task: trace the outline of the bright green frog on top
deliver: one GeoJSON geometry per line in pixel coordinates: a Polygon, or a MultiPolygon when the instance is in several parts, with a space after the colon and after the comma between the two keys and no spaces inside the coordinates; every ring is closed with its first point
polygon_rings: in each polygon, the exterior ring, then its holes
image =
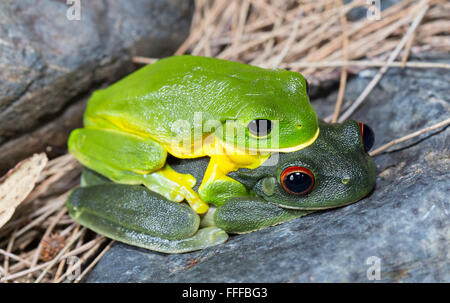
{"type": "Polygon", "coordinates": [[[198,214],[207,212],[208,203],[217,202],[216,190],[228,187],[228,197],[243,195],[247,189],[241,184],[226,175],[241,168],[257,168],[274,152],[291,152],[299,150],[311,144],[319,134],[317,117],[309,102],[306,82],[302,74],[283,70],[272,70],[224,60],[186,55],[166,58],[144,67],[105,89],[96,91],[89,101],[84,117],[84,128],[73,131],[68,142],[69,150],[83,165],[118,183],[129,184],[142,184],[170,200],[179,202],[185,199],[198,214]],[[179,158],[194,158],[210,155],[211,159],[197,194],[193,189],[197,181],[187,175],[177,173],[166,163],[167,153],[179,158]]]}

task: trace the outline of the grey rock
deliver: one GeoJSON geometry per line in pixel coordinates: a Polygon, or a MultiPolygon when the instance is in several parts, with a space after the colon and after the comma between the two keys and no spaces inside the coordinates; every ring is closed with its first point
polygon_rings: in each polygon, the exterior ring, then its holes
{"type": "MultiPolygon", "coordinates": [[[[368,197],[354,204],[342,208],[320,212],[280,225],[248,234],[231,236],[225,244],[196,252],[178,255],[167,255],[116,243],[105,255],[88,278],[87,282],[373,282],[367,279],[367,273],[376,258],[380,263],[381,282],[450,282],[450,260],[449,255],[450,233],[450,126],[392,147],[386,152],[375,156],[378,173],[376,189],[368,197]],[[190,257],[199,262],[193,266],[189,266],[190,257]]],[[[449,70],[425,69],[390,69],[376,88],[352,117],[370,125],[376,133],[376,146],[438,122],[450,116],[449,90],[450,74],[449,70]]],[[[346,91],[346,100],[354,100],[375,74],[376,70],[365,70],[349,82],[346,91]]],[[[332,112],[337,92],[312,103],[322,117],[332,112]]],[[[444,62],[450,62],[448,55],[444,62]]]]}
{"type": "Polygon", "coordinates": [[[95,87],[113,82],[128,74],[138,67],[132,63],[132,55],[155,57],[170,55],[188,35],[193,9],[193,1],[177,0],[81,1],[80,20],[68,20],[67,15],[68,5],[63,1],[6,0],[0,2],[0,142],[0,172],[12,166],[19,160],[43,148],[39,145],[19,137],[24,134],[32,135],[35,141],[41,139],[36,132],[40,128],[44,127],[49,137],[62,137],[56,142],[46,142],[49,146],[64,147],[68,130],[81,125],[81,112],[71,118],[72,123],[64,127],[60,124],[56,127],[48,126],[58,117],[77,101],[89,95],[95,87]],[[12,139],[17,140],[13,145],[20,153],[12,152],[7,142],[12,139]]]}

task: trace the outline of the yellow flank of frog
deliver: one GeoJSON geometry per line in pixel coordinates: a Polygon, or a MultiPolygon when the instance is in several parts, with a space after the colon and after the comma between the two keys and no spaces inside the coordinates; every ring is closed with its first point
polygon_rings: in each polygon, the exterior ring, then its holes
{"type": "MultiPolygon", "coordinates": [[[[222,141],[216,138],[213,144],[205,146],[203,152],[211,157],[203,178],[202,183],[199,188],[200,195],[208,202],[215,200],[215,197],[211,197],[209,190],[213,187],[216,181],[223,182],[227,182],[234,187],[239,183],[227,176],[227,174],[240,168],[246,168],[253,169],[258,167],[270,157],[270,153],[259,153],[255,155],[250,154],[241,149],[224,144],[222,141]]],[[[239,185],[236,190],[237,191],[241,190],[239,185]]]]}

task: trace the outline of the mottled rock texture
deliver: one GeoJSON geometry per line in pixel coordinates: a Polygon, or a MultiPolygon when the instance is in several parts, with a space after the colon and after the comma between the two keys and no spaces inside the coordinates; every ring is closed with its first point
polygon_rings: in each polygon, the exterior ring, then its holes
{"type": "Polygon", "coordinates": [[[138,67],[131,62],[133,55],[156,57],[170,55],[182,42],[188,34],[193,11],[193,1],[186,0],[81,1],[80,20],[68,20],[66,11],[71,7],[64,1],[5,0],[0,3],[0,173],[11,167],[20,160],[37,151],[50,147],[50,155],[65,149],[67,136],[71,129],[80,125],[85,101],[93,89],[120,79],[138,67]]]}
{"type": "MultiPolygon", "coordinates": [[[[88,278],[88,282],[371,282],[367,278],[367,271],[373,263],[372,257],[379,258],[382,282],[450,282],[449,246],[450,242],[450,126],[395,146],[375,157],[378,172],[377,185],[372,194],[357,203],[342,208],[320,212],[280,225],[248,234],[232,236],[225,244],[196,252],[178,255],[166,255],[116,243],[102,259],[88,278]],[[199,262],[189,267],[191,257],[199,262]]],[[[372,126],[376,134],[376,146],[438,122],[450,116],[449,90],[450,74],[449,70],[397,69],[389,71],[353,117],[372,126]]],[[[350,80],[346,92],[346,101],[354,100],[375,74],[375,70],[365,70],[350,80]]],[[[333,92],[328,97],[312,102],[320,116],[324,117],[332,111],[337,93],[333,92]]],[[[447,55],[438,61],[449,63],[450,59],[447,55]]]]}

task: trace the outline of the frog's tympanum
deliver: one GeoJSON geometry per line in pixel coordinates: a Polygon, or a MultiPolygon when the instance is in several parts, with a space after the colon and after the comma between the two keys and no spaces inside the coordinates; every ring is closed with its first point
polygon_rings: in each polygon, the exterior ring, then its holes
{"type": "Polygon", "coordinates": [[[170,200],[178,202],[185,200],[199,214],[205,213],[216,197],[210,190],[211,184],[229,187],[230,195],[239,196],[246,190],[243,185],[226,176],[230,172],[242,168],[257,168],[274,152],[293,152],[308,146],[317,138],[319,131],[317,118],[307,96],[307,82],[301,74],[284,70],[265,69],[240,63],[211,58],[191,56],[186,55],[166,58],[142,68],[107,88],[95,92],[88,103],[84,118],[84,128],[73,130],[68,141],[69,150],[83,165],[118,183],[127,184],[142,184],[170,200]],[[189,176],[177,173],[166,163],[168,153],[180,159],[210,156],[211,160],[197,194],[192,188],[196,181],[189,176]]]}
{"type": "MultiPolygon", "coordinates": [[[[278,154],[278,161],[273,165],[262,165],[254,169],[242,168],[229,173],[228,177],[240,182],[245,188],[245,192],[240,196],[227,196],[227,186],[217,186],[213,190],[218,197],[205,215],[199,215],[186,204],[173,202],[143,186],[114,183],[90,170],[85,170],[82,176],[82,187],[75,189],[66,204],[70,214],[76,221],[105,236],[133,245],[167,253],[179,253],[196,250],[225,242],[228,237],[227,233],[246,233],[285,222],[305,215],[314,211],[342,206],[355,202],[368,194],[374,188],[376,173],[374,164],[367,152],[373,144],[374,136],[372,130],[364,124],[350,120],[342,124],[328,124],[320,121],[320,134],[313,144],[296,152],[278,154]]],[[[193,159],[168,158],[172,168],[180,173],[190,173],[193,181],[202,179],[208,164],[208,157],[193,159]]],[[[272,154],[268,161],[277,155],[272,154]]]]}

